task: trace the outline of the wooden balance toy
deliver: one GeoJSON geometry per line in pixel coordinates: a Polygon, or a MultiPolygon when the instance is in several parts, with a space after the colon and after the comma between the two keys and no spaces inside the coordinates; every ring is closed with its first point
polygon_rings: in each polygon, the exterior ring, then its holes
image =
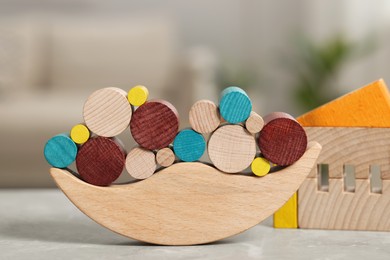
{"type": "Polygon", "coordinates": [[[190,128],[179,131],[179,119],[177,110],[168,101],[155,99],[147,101],[149,93],[144,86],[136,86],[127,93],[117,88],[107,88],[94,92],[86,101],[83,112],[85,123],[72,128],[70,135],[58,135],[48,141],[44,151],[47,161],[54,167],[50,169],[51,176],[69,199],[84,213],[101,225],[124,236],[150,243],[166,245],[184,245],[203,244],[226,238],[244,231],[257,224],[275,212],[294,194],[311,171],[322,147],[316,142],[307,143],[306,132],[295,119],[284,113],[273,113],[263,118],[252,110],[252,103],[244,91],[236,87],[229,87],[222,92],[219,107],[209,100],[202,100],[195,103],[189,113],[190,128]],[[114,137],[126,130],[129,125],[132,138],[139,144],[126,153],[119,140],[114,137]],[[134,178],[142,181],[125,184],[112,184],[119,176],[124,168],[134,178]],[[207,150],[212,165],[198,161],[207,150]],[[75,160],[78,174],[67,168],[75,160]],[[208,143],[203,134],[211,134],[208,143]]]}

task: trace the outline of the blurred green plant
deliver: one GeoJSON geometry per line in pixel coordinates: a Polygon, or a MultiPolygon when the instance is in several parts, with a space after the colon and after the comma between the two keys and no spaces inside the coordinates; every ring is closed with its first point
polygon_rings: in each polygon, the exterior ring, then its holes
{"type": "Polygon", "coordinates": [[[303,111],[307,111],[329,102],[341,94],[334,89],[337,84],[337,76],[340,70],[349,62],[368,54],[373,50],[375,45],[371,37],[358,42],[350,42],[341,35],[337,35],[320,44],[316,44],[306,38],[302,38],[298,41],[297,48],[297,57],[291,59],[293,63],[290,62],[290,66],[295,77],[295,84],[293,88],[293,94],[294,100],[303,111]]]}

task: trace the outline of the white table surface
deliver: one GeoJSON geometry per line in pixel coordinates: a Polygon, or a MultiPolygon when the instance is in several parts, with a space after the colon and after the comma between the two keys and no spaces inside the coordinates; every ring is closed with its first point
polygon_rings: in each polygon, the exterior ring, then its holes
{"type": "Polygon", "coordinates": [[[138,259],[293,259],[385,259],[390,260],[390,233],[380,232],[334,231],[288,229],[272,229],[272,220],[268,219],[259,225],[239,235],[210,245],[173,247],[169,246],[154,246],[135,241],[116,234],[98,225],[83,214],[57,189],[47,190],[0,190],[0,259],[138,259]]]}

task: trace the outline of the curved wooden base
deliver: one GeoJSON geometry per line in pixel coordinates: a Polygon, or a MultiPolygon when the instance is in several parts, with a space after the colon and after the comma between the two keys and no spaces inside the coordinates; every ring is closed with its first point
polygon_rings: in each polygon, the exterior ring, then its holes
{"type": "Polygon", "coordinates": [[[132,184],[114,185],[107,187],[94,186],[84,182],[65,170],[53,168],[49,171],[57,184],[71,201],[83,212],[96,222],[109,229],[122,235],[145,242],[164,245],[189,245],[209,243],[235,235],[244,231],[257,224],[271,215],[285,203],[297,190],[313,167],[322,147],[317,143],[309,143],[308,148],[302,158],[294,164],[284,169],[261,178],[236,174],[226,174],[214,168],[201,163],[177,163],[155,174],[146,180],[132,184]]]}

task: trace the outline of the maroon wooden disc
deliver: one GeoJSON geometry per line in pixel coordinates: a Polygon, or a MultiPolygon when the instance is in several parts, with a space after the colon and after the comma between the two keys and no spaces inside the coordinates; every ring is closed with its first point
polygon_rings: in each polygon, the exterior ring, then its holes
{"type": "Polygon", "coordinates": [[[125,152],[121,145],[112,138],[100,137],[95,137],[90,139],[82,145],[78,152],[76,159],[76,164],[77,170],[83,180],[91,184],[99,186],[108,186],[118,178],[124,169],[125,161],[125,152]]]}
{"type": "Polygon", "coordinates": [[[307,136],[304,129],[298,122],[293,119],[288,117],[273,118],[268,116],[268,121],[260,132],[258,141],[260,150],[264,157],[271,162],[281,166],[287,166],[292,164],[298,160],[303,155],[306,150],[307,144],[307,136]]]}
{"type": "Polygon", "coordinates": [[[136,110],[133,114],[130,124],[130,128],[132,136],[139,145],[149,150],[162,149],[172,143],[179,129],[179,119],[177,111],[173,105],[166,101],[162,100],[153,100],[147,102],[136,109],[136,110]]]}

